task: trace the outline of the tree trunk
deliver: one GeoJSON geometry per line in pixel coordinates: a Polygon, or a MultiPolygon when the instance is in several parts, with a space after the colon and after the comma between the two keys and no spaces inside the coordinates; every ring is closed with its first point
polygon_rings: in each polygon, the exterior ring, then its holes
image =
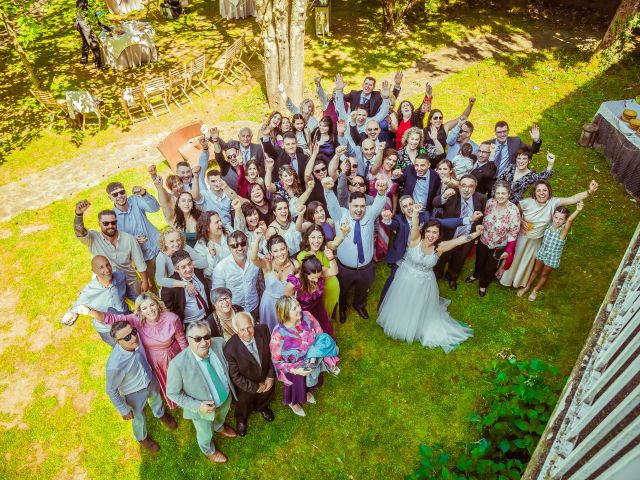
{"type": "Polygon", "coordinates": [[[597,52],[604,50],[612,46],[616,41],[621,33],[628,27],[627,23],[629,18],[633,15],[637,14],[640,8],[640,0],[621,0],[614,16],[605,34],[598,47],[597,52]]]}
{"type": "Polygon", "coordinates": [[[264,46],[265,77],[267,96],[271,108],[283,110],[285,106],[278,92],[278,84],[282,83],[288,95],[294,103],[299,104],[303,98],[304,43],[307,0],[257,0],[264,46]]]}
{"type": "Polygon", "coordinates": [[[4,25],[5,29],[11,40],[17,53],[20,58],[32,84],[37,89],[41,90],[42,88],[40,83],[26,54],[19,42],[16,33],[13,28],[9,19],[4,11],[0,10],[0,16],[4,25]]]}
{"type": "Polygon", "coordinates": [[[383,18],[383,32],[394,33],[396,25],[394,12],[395,8],[395,0],[382,0],[383,18]]]}

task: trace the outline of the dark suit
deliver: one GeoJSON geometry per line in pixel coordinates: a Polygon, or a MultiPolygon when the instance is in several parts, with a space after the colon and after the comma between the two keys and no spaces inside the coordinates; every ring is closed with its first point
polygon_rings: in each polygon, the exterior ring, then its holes
{"type": "MultiPolygon", "coordinates": [[[[390,273],[383,287],[380,297],[380,305],[394,278],[398,267],[398,262],[405,256],[411,230],[411,224],[404,214],[398,214],[393,217],[389,226],[392,232],[397,233],[388,250],[385,260],[390,266],[390,273]]],[[[459,218],[448,218],[446,219],[438,219],[443,227],[454,228],[463,224],[463,219],[459,218]]],[[[419,218],[420,226],[431,219],[429,212],[421,212],[419,218]]]]}
{"type": "Polygon", "coordinates": [[[260,384],[268,378],[276,379],[269,346],[270,336],[268,325],[256,325],[254,337],[260,360],[260,365],[237,334],[229,339],[224,348],[224,353],[228,363],[230,378],[235,387],[238,399],[235,409],[235,417],[237,422],[245,423],[252,410],[261,411],[268,407],[275,390],[275,383],[269,391],[261,393],[257,393],[260,384]]]}
{"type": "MultiPolygon", "coordinates": [[[[274,182],[279,179],[279,168],[284,165],[292,165],[292,157],[287,154],[280,146],[275,146],[269,141],[263,141],[262,146],[263,144],[264,151],[267,155],[274,159],[273,177],[272,178],[274,182]]],[[[296,147],[297,168],[298,167],[296,171],[302,184],[304,184],[304,174],[306,165],[309,158],[300,147],[296,147]]]]}
{"type": "MultiPolygon", "coordinates": [[[[530,146],[524,142],[518,137],[509,136],[506,141],[509,157],[509,164],[515,164],[516,154],[517,151],[522,148],[526,148],[530,149],[532,154],[538,153],[542,145],[542,141],[535,142],[530,146]]],[[[491,139],[487,141],[495,144],[498,146],[498,142],[496,138],[491,139]]],[[[496,158],[496,163],[500,160],[496,158]]]]}
{"type": "MultiPolygon", "coordinates": [[[[449,280],[457,280],[460,274],[465,261],[473,246],[473,242],[467,242],[441,255],[435,268],[434,271],[438,279],[444,276],[449,280]],[[445,275],[444,270],[448,263],[448,268],[445,275]]],[[[453,218],[460,217],[461,213],[461,196],[459,191],[454,196],[450,197],[445,204],[441,204],[441,197],[436,198],[434,205],[443,208],[443,218],[453,218]]],[[[486,196],[477,192],[472,195],[473,210],[476,211],[484,212],[486,203],[486,196]]],[[[439,236],[442,241],[450,240],[454,237],[456,228],[442,228],[439,236]]],[[[483,219],[479,219],[471,227],[470,233],[474,232],[477,225],[481,223],[483,219]]]]}
{"type": "MultiPolygon", "coordinates": [[[[249,155],[249,160],[254,159],[260,164],[261,168],[264,168],[264,153],[261,145],[256,143],[251,143],[249,147],[250,154],[249,155]]],[[[225,142],[220,139],[220,145],[223,151],[229,148],[234,148],[238,150],[238,154],[243,160],[243,164],[246,164],[242,155],[240,151],[240,142],[236,140],[232,140],[228,142],[225,142]]]]}
{"type": "MultiPolygon", "coordinates": [[[[413,196],[414,191],[418,177],[414,166],[411,165],[406,168],[401,177],[400,178],[392,180],[400,186],[404,186],[403,194],[413,196]]],[[[426,204],[423,204],[425,211],[431,211],[435,197],[440,188],[441,182],[439,175],[434,170],[428,170],[429,180],[429,186],[426,204]]]]}
{"type": "Polygon", "coordinates": [[[492,162],[486,162],[485,164],[473,169],[470,173],[476,178],[478,183],[475,191],[484,194],[488,196],[492,190],[493,186],[496,176],[496,165],[492,162]]]}
{"type": "MultiPolygon", "coordinates": [[[[375,115],[379,110],[383,101],[380,91],[372,91],[369,101],[364,103],[368,109],[368,114],[370,117],[375,115]]],[[[344,95],[344,100],[350,104],[351,111],[355,110],[357,106],[361,104],[360,98],[363,90],[353,90],[344,95]]],[[[393,97],[398,98],[401,89],[393,88],[393,97]]]]}
{"type": "MultiPolygon", "coordinates": [[[[161,298],[165,304],[168,310],[174,313],[183,321],[186,301],[186,290],[182,287],[163,287],[161,290],[161,298]]],[[[205,313],[205,317],[211,314],[211,310],[209,298],[209,293],[211,289],[211,285],[205,278],[203,271],[200,269],[195,269],[195,274],[202,284],[204,285],[205,291],[204,299],[206,304],[205,313]]],[[[169,277],[178,280],[182,280],[177,271],[169,277]]]]}

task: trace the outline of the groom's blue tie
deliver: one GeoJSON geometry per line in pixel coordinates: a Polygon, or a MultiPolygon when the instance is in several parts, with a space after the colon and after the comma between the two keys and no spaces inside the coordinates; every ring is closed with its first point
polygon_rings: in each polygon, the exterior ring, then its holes
{"type": "Polygon", "coordinates": [[[354,237],[354,242],[357,246],[358,258],[358,263],[363,264],[365,259],[363,246],[362,239],[362,234],[361,229],[360,220],[355,220],[354,237]]]}

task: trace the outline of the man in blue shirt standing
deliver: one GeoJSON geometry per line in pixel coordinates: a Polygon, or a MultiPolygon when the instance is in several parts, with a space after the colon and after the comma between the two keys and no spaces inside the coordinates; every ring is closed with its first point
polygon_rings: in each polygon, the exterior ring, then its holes
{"type": "Polygon", "coordinates": [[[159,252],[158,242],[159,238],[159,232],[147,218],[146,214],[157,212],[160,208],[158,201],[141,186],[133,186],[132,195],[128,197],[122,182],[113,182],[107,185],[106,191],[110,199],[114,204],[113,210],[116,214],[118,229],[135,237],[141,247],[147,268],[147,274],[150,284],[155,280],[155,259],[159,252]]]}

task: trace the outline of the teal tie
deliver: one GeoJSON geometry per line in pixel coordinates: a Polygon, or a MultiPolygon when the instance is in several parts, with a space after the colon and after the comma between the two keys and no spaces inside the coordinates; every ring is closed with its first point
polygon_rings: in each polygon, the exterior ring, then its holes
{"type": "Polygon", "coordinates": [[[224,403],[227,399],[228,393],[223,384],[220,378],[211,364],[208,357],[202,360],[205,364],[212,381],[217,394],[220,400],[220,404],[224,403]]]}

